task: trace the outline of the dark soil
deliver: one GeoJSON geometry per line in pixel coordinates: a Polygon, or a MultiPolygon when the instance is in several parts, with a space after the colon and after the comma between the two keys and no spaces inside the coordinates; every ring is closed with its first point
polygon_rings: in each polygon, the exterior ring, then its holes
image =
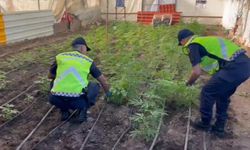
{"type": "MultiPolygon", "coordinates": [[[[92,150],[96,150],[96,149],[100,150],[111,149],[121,134],[122,134],[129,124],[128,120],[129,108],[122,106],[119,107],[109,104],[104,106],[104,110],[94,129],[87,142],[84,149],[92,150]]],[[[79,149],[81,145],[94,123],[97,116],[97,112],[92,111],[89,117],[89,121],[85,123],[80,124],[68,123],[51,135],[43,142],[36,146],[35,149],[79,149]]]]}
{"type": "Polygon", "coordinates": [[[1,149],[14,149],[29,133],[36,125],[47,111],[48,111],[49,107],[52,107],[43,99],[45,98],[39,98],[32,108],[28,110],[23,114],[17,118],[10,122],[6,125],[4,127],[0,128],[0,145],[1,149]]]}
{"type": "Polygon", "coordinates": [[[1,55],[0,53],[0,58],[3,58],[12,54],[14,54],[23,51],[31,51],[38,47],[42,47],[49,46],[50,44],[63,42],[64,41],[71,36],[75,34],[76,33],[70,32],[66,33],[58,33],[58,34],[46,37],[39,38],[31,40],[27,40],[20,42],[15,43],[7,45],[7,46],[0,47],[1,55]]]}
{"type": "Polygon", "coordinates": [[[47,136],[48,133],[61,123],[60,119],[60,115],[58,109],[54,109],[51,113],[45,120],[44,122],[39,128],[29,139],[23,146],[22,149],[30,149],[43,139],[43,138],[47,136]]]}

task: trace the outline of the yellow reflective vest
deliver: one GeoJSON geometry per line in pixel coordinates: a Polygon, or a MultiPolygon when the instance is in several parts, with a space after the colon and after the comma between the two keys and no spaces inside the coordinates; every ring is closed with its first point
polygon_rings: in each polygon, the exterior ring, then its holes
{"type": "MultiPolygon", "coordinates": [[[[197,36],[193,36],[184,46],[185,51],[188,53],[188,46],[191,44],[195,43],[199,44],[205,48],[209,54],[215,55],[216,56],[226,61],[231,61],[235,58],[233,57],[236,52],[241,50],[241,48],[237,45],[230,41],[229,40],[218,37],[212,36],[207,36],[201,37],[197,36]]],[[[215,73],[219,70],[219,64],[217,60],[209,57],[207,56],[203,56],[205,57],[202,57],[200,65],[202,69],[210,74],[214,74],[215,73]]]]}
{"type": "Polygon", "coordinates": [[[88,80],[88,75],[90,71],[90,68],[92,64],[93,60],[77,51],[72,51],[74,52],[65,52],[57,55],[56,58],[57,68],[56,73],[56,77],[54,81],[53,86],[50,92],[54,95],[70,97],[79,97],[82,93],[83,89],[87,87],[89,81],[88,80]]]}

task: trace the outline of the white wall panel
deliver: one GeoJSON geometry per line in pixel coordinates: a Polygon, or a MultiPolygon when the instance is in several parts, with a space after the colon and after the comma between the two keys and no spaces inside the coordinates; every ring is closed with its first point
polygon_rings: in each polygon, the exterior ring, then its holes
{"type": "Polygon", "coordinates": [[[11,14],[5,14],[4,16],[5,28],[7,39],[7,43],[11,43],[24,40],[27,39],[31,39],[40,37],[47,36],[54,34],[53,27],[53,25],[55,21],[54,17],[51,11],[34,11],[30,12],[23,12],[11,14]]]}
{"type": "Polygon", "coordinates": [[[222,17],[224,8],[224,2],[228,0],[207,0],[205,7],[197,7],[196,4],[196,0],[177,0],[177,11],[183,12],[182,13],[182,15],[185,16],[206,16],[211,17],[213,16],[222,17]]]}

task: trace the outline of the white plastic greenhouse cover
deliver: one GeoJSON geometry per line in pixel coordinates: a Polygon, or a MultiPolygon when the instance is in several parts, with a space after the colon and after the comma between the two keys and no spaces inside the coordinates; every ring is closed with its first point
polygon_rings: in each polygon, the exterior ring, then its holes
{"type": "MultiPolygon", "coordinates": [[[[157,7],[158,4],[175,4],[175,1],[177,0],[125,0],[126,12],[129,13],[135,13],[142,10],[142,2],[144,6],[149,6],[151,7],[146,7],[146,10],[143,11],[158,11],[155,9],[159,9],[157,7]]],[[[109,12],[113,13],[114,11],[115,13],[115,8],[116,0],[109,0],[109,12]]],[[[101,11],[102,13],[106,13],[107,11],[107,0],[101,0],[101,11]]],[[[124,11],[122,10],[118,10],[118,13],[122,13],[124,11]]]]}
{"type": "Polygon", "coordinates": [[[240,24],[236,31],[235,36],[240,37],[241,41],[247,46],[250,47],[250,9],[250,4],[249,0],[248,2],[244,0],[230,0],[226,1],[222,23],[223,27],[230,30],[234,28],[236,26],[237,18],[241,18],[240,20],[240,24]]]}
{"type": "MultiPolygon", "coordinates": [[[[142,0],[125,0],[126,12],[129,13],[135,13],[141,10],[142,4],[142,0]]],[[[109,0],[108,3],[109,3],[108,8],[109,13],[114,13],[115,11],[116,0],[109,0]]],[[[101,0],[101,11],[102,13],[106,13],[107,11],[107,0],[101,0]]],[[[120,9],[119,8],[118,13],[122,13],[124,11],[120,9]]]]}
{"type": "Polygon", "coordinates": [[[222,22],[223,27],[227,29],[231,29],[235,27],[236,22],[239,9],[240,1],[235,1],[227,0],[226,2],[225,0],[225,5],[224,10],[222,22]]]}
{"type": "Polygon", "coordinates": [[[245,29],[243,32],[243,38],[245,41],[245,45],[249,47],[250,47],[250,11],[243,13],[245,14],[243,20],[247,21],[242,23],[246,24],[245,29]],[[247,19],[246,16],[248,16],[248,17],[247,19]],[[248,15],[247,14],[248,12],[248,15]]]}
{"type": "Polygon", "coordinates": [[[59,20],[63,14],[64,10],[66,9],[71,13],[75,14],[79,14],[80,9],[81,10],[85,10],[89,8],[99,7],[100,5],[100,0],[39,0],[40,1],[40,5],[38,4],[38,0],[4,0],[0,0],[1,11],[5,13],[8,13],[20,11],[34,11],[39,10],[39,6],[40,8],[40,10],[48,10],[52,9],[52,11],[57,21],[59,21],[59,20]]]}

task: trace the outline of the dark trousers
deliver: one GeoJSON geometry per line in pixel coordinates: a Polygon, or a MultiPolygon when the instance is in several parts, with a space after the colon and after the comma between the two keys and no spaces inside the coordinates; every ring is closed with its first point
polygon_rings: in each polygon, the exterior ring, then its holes
{"type": "Polygon", "coordinates": [[[200,110],[201,114],[201,118],[204,123],[209,124],[212,118],[212,112],[213,106],[216,102],[216,125],[218,125],[224,128],[227,118],[227,112],[229,105],[230,101],[230,97],[236,90],[239,85],[250,77],[250,59],[243,55],[241,59],[240,57],[237,61],[230,63],[213,76],[212,77],[209,81],[203,88],[201,92],[200,110]]]}
{"type": "Polygon", "coordinates": [[[74,110],[77,109],[82,109],[86,108],[87,109],[94,105],[100,89],[100,85],[97,83],[90,82],[84,92],[84,94],[79,97],[70,97],[58,96],[50,94],[49,96],[49,100],[52,105],[54,105],[62,111],[67,111],[70,109],[74,110]]]}

